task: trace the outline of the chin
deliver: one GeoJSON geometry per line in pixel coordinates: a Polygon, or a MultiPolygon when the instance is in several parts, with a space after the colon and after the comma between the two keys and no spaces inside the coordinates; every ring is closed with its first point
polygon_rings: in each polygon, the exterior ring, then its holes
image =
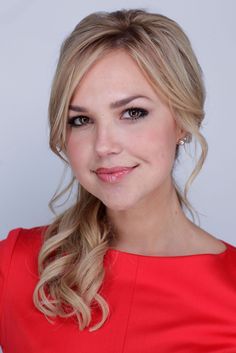
{"type": "Polygon", "coordinates": [[[122,199],[124,200],[120,200],[120,203],[119,200],[101,200],[102,203],[109,209],[113,211],[125,211],[134,208],[136,203],[131,201],[132,200],[126,200],[122,199]]]}

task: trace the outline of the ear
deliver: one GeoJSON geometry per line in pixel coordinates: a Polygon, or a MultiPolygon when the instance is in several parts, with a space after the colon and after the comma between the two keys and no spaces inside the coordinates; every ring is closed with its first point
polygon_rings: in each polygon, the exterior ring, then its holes
{"type": "Polygon", "coordinates": [[[185,130],[182,128],[178,126],[176,128],[176,144],[178,144],[179,140],[184,139],[182,138],[186,137],[187,134],[185,130]]]}

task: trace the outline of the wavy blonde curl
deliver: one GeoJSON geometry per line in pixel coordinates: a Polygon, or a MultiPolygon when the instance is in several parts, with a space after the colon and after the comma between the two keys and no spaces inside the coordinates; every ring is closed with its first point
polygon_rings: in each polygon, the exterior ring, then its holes
{"type": "MultiPolygon", "coordinates": [[[[180,127],[201,146],[201,154],[192,173],[187,182],[183,194],[173,180],[180,205],[192,212],[191,206],[187,198],[187,192],[190,185],[201,169],[207,154],[207,143],[200,132],[200,128],[204,115],[204,107],[205,93],[201,70],[188,38],[176,22],[162,15],[150,13],[140,9],[94,13],[84,18],[75,28],[62,45],[58,63],[52,86],[49,108],[50,136],[50,146],[53,151],[68,164],[66,157],[66,137],[68,108],[74,92],[83,77],[90,67],[110,51],[118,49],[123,49],[133,58],[153,87],[168,103],[180,127]]],[[[36,306],[41,312],[50,317],[60,316],[65,317],[76,316],[81,331],[87,327],[92,331],[99,329],[105,322],[109,314],[109,305],[100,293],[105,273],[103,259],[114,236],[111,225],[106,217],[106,209],[103,203],[78,184],[77,198],[75,204],[60,215],[46,229],[44,240],[38,259],[40,279],[35,289],[33,298],[36,306]],[[90,327],[93,309],[97,305],[101,311],[101,321],[90,327]]],[[[54,195],[50,203],[51,208],[57,199],[70,189],[75,181],[75,177],[61,193],[54,195]]],[[[176,147],[176,158],[179,151],[176,147]]]]}

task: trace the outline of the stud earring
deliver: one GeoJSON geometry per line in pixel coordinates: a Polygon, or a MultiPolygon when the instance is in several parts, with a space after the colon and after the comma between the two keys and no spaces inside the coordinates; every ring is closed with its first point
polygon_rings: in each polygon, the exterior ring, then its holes
{"type": "Polygon", "coordinates": [[[182,146],[183,145],[186,143],[192,142],[191,141],[191,135],[186,135],[186,136],[180,139],[177,144],[182,146]]]}
{"type": "Polygon", "coordinates": [[[184,145],[186,142],[186,138],[183,138],[178,141],[178,145],[184,145]]]}

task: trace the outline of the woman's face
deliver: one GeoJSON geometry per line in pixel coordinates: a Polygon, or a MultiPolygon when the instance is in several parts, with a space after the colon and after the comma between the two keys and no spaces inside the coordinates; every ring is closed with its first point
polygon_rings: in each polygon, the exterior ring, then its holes
{"type": "Polygon", "coordinates": [[[132,58],[125,52],[121,50],[115,50],[107,55],[91,67],[80,83],[74,94],[70,104],[67,132],[67,156],[75,176],[84,188],[99,199],[109,208],[115,210],[125,210],[135,206],[148,204],[151,197],[157,197],[171,182],[171,172],[175,157],[176,143],[183,133],[177,126],[170,110],[163,102],[155,92],[132,58]],[[104,170],[98,168],[109,168],[104,170]]]}

